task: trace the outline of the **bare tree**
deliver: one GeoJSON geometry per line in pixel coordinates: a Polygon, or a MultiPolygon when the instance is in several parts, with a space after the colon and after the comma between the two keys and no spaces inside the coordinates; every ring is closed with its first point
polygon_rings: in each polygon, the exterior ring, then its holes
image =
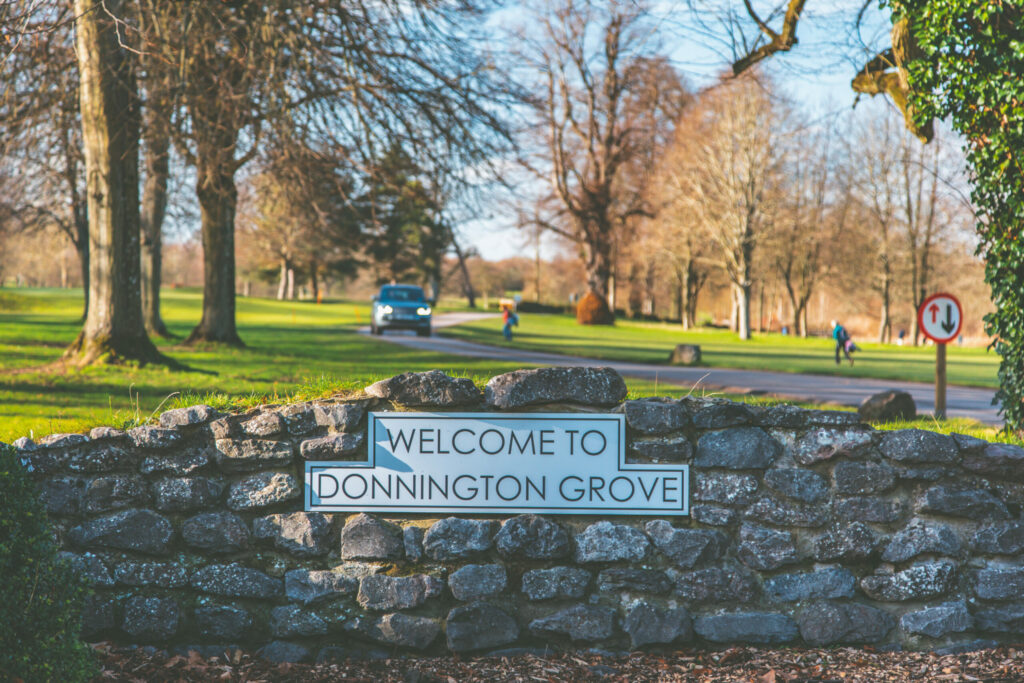
{"type": "Polygon", "coordinates": [[[642,3],[569,1],[537,14],[541,38],[535,41],[523,36],[529,46],[520,60],[542,78],[538,95],[527,99],[535,123],[532,133],[545,141],[523,157],[523,162],[534,178],[550,184],[554,214],[533,219],[545,228],[578,244],[586,266],[588,292],[597,299],[602,312],[594,322],[611,322],[616,237],[632,219],[651,213],[644,203],[642,164],[630,165],[641,158],[651,158],[657,137],[670,130],[686,93],[677,74],[652,52],[644,30],[646,10],[642,3]]]}
{"type": "Polygon", "coordinates": [[[767,90],[766,81],[749,75],[726,82],[703,94],[680,122],[677,140],[679,159],[686,159],[686,165],[677,169],[680,199],[706,231],[713,250],[712,257],[731,282],[736,331],[742,340],[750,337],[751,293],[755,249],[771,228],[774,218],[773,194],[781,159],[780,140],[783,135],[780,107],[767,90]]]}

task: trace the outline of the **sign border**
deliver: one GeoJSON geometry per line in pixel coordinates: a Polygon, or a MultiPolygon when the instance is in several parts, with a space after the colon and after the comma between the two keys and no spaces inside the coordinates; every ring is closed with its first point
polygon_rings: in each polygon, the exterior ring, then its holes
{"type": "Polygon", "coordinates": [[[488,514],[535,514],[645,516],[669,515],[676,516],[690,516],[690,466],[682,463],[670,469],[661,464],[626,463],[625,416],[620,413],[500,413],[462,412],[389,412],[367,412],[367,459],[363,461],[305,461],[304,466],[304,509],[308,512],[344,512],[411,513],[428,515],[436,513],[456,514],[463,513],[488,514]],[[653,510],[640,507],[620,508],[598,507],[580,507],[562,508],[507,506],[412,506],[372,505],[346,506],[313,504],[312,478],[317,470],[338,468],[372,470],[375,466],[375,426],[378,417],[420,419],[440,418],[469,419],[544,420],[611,421],[616,422],[619,449],[616,469],[620,472],[638,471],[679,475],[681,482],[681,503],[679,509],[667,508],[653,510]]]}
{"type": "Polygon", "coordinates": [[[922,303],[917,311],[918,327],[922,334],[937,344],[947,344],[953,341],[961,331],[964,317],[963,308],[957,297],[951,294],[943,292],[939,292],[928,296],[922,303]],[[929,304],[939,298],[946,298],[951,299],[956,304],[959,315],[956,328],[949,338],[945,339],[938,339],[927,331],[923,319],[925,310],[929,304]]]}

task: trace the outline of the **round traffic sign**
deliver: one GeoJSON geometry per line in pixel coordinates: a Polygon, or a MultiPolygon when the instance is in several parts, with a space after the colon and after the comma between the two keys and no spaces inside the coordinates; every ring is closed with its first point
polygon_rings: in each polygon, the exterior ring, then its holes
{"type": "Polygon", "coordinates": [[[925,336],[940,344],[945,344],[956,338],[960,331],[962,320],[962,309],[958,300],[953,295],[945,293],[937,293],[925,298],[918,310],[918,318],[919,328],[925,336]]]}

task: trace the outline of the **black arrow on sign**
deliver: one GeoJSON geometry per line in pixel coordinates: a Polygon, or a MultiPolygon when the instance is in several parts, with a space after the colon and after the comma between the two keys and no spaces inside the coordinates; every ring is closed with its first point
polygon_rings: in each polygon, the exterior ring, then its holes
{"type": "Polygon", "coordinates": [[[952,317],[953,304],[947,304],[946,309],[946,320],[939,324],[947,334],[951,334],[955,328],[955,324],[952,317]]]}

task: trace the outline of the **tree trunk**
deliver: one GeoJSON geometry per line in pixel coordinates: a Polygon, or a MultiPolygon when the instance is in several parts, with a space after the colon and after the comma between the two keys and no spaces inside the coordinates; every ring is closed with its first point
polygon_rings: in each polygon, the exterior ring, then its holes
{"type": "Polygon", "coordinates": [[[81,222],[76,216],[76,224],[81,223],[77,228],[79,234],[79,238],[75,245],[81,270],[81,274],[84,300],[82,321],[84,321],[88,315],[90,295],[90,262],[88,216],[84,211],[81,222]]]}
{"type": "Polygon", "coordinates": [[[168,112],[153,109],[156,103],[149,105],[143,131],[145,146],[145,167],[146,175],[143,190],[141,218],[141,271],[143,318],[146,329],[151,334],[166,338],[172,337],[161,318],[160,307],[162,228],[166,213],[170,134],[167,129],[168,123],[164,118],[168,112]]]}
{"type": "Polygon", "coordinates": [[[891,340],[891,322],[890,318],[891,294],[891,276],[887,262],[883,267],[883,277],[881,289],[882,299],[879,332],[879,343],[886,343],[891,340]]]}
{"type": "Polygon", "coordinates": [[[121,0],[107,0],[101,10],[92,0],[75,0],[76,48],[80,78],[80,106],[86,167],[90,257],[89,306],[83,329],[65,355],[81,364],[131,359],[146,362],[168,360],[161,356],[147,335],[143,322],[140,292],[138,164],[140,120],[130,53],[121,44],[114,18],[121,12],[121,0]]]}
{"type": "Polygon", "coordinates": [[[232,171],[221,153],[224,149],[210,150],[211,159],[202,158],[203,145],[197,145],[197,195],[200,205],[204,271],[203,307],[201,321],[192,332],[186,343],[215,342],[238,346],[245,346],[237,334],[235,308],[235,268],[234,233],[237,195],[232,171]]]}
{"type": "Polygon", "coordinates": [[[292,266],[287,269],[287,275],[286,298],[289,300],[296,300],[295,279],[295,270],[292,266]]]}
{"type": "Polygon", "coordinates": [[[751,320],[750,301],[751,286],[749,282],[735,285],[735,292],[737,315],[737,333],[740,340],[749,340],[751,337],[751,329],[750,324],[751,320]]]}
{"type": "Polygon", "coordinates": [[[277,292],[277,300],[284,300],[287,286],[287,275],[289,268],[288,263],[286,259],[282,259],[280,263],[279,284],[277,292]]]}
{"type": "Polygon", "coordinates": [[[310,267],[310,274],[311,296],[316,303],[320,303],[320,286],[318,274],[318,264],[314,262],[310,267]]]}
{"type": "Polygon", "coordinates": [[[610,286],[612,282],[612,268],[611,245],[606,232],[592,239],[585,245],[587,284],[589,292],[598,297],[604,304],[607,309],[608,323],[614,323],[614,312],[610,306],[610,286]]]}
{"type": "Polygon", "coordinates": [[[459,266],[463,276],[464,282],[464,291],[467,298],[468,305],[471,309],[476,307],[476,297],[466,262],[463,252],[458,243],[454,238],[454,233],[452,236],[452,244],[459,262],[459,266]]]}

